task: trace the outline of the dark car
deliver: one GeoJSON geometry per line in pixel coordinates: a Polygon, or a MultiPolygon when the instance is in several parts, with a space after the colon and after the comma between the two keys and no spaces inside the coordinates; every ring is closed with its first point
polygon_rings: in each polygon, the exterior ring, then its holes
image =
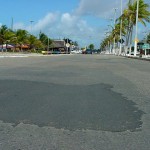
{"type": "Polygon", "coordinates": [[[90,49],[86,49],[86,50],[81,53],[83,54],[92,54],[92,50],[90,49]]]}
{"type": "Polygon", "coordinates": [[[57,49],[58,50],[54,50],[53,49],[52,54],[61,54],[61,51],[57,49]]]}
{"type": "Polygon", "coordinates": [[[93,52],[91,53],[98,54],[100,53],[100,50],[98,49],[95,49],[91,51],[93,52]]]}

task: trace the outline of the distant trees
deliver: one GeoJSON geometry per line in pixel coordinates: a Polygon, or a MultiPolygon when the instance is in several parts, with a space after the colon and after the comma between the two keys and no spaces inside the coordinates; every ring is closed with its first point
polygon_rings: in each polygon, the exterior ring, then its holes
{"type": "Polygon", "coordinates": [[[94,50],[94,44],[90,44],[88,47],[89,49],[94,50]]]}
{"type": "MultiPolygon", "coordinates": [[[[35,36],[29,33],[27,30],[19,29],[15,31],[13,31],[6,26],[7,25],[4,25],[0,26],[0,45],[6,44],[11,44],[15,46],[15,50],[19,48],[20,51],[22,51],[22,47],[25,45],[27,45],[29,48],[29,50],[33,50],[38,49],[43,50],[47,50],[49,44],[49,47],[53,47],[53,40],[46,35],[45,33],[41,32],[40,32],[38,37],[35,36]]],[[[64,38],[64,40],[65,42],[70,44],[71,45],[78,46],[78,42],[70,39],[64,38]]],[[[2,49],[3,51],[3,46],[2,49]]],[[[7,47],[6,48],[7,50],[7,47]]]]}
{"type": "MultiPolygon", "coordinates": [[[[6,40],[6,33],[8,29],[6,25],[2,25],[0,28],[0,44],[2,44],[2,47],[5,42],[6,40]]],[[[2,48],[3,50],[3,47],[2,48]]]]}
{"type": "Polygon", "coordinates": [[[39,35],[39,40],[41,41],[43,45],[47,46],[48,45],[48,41],[50,45],[52,44],[52,40],[49,38],[48,37],[45,33],[40,32],[39,35]]]}
{"type": "Polygon", "coordinates": [[[20,46],[20,50],[22,50],[22,46],[23,44],[27,44],[28,42],[28,32],[25,30],[20,29],[15,32],[15,33],[17,40],[17,44],[21,45],[20,46]]]}
{"type": "MultiPolygon", "coordinates": [[[[27,31],[25,30],[19,29],[15,31],[13,31],[6,26],[7,25],[2,25],[0,28],[0,45],[7,44],[5,45],[9,44],[13,44],[15,47],[19,45],[20,50],[22,50],[22,46],[25,44],[26,45],[28,45],[30,50],[35,49],[46,49],[48,44],[48,41],[50,46],[52,44],[52,40],[45,34],[41,32],[39,34],[39,38],[38,38],[31,34],[27,31]]],[[[7,45],[6,48],[7,50],[7,45]]],[[[3,46],[2,49],[3,51],[3,46]]]]}

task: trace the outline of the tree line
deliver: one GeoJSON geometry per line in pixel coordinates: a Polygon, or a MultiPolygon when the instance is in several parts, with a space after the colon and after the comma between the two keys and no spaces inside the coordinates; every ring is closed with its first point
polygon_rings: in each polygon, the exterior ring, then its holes
{"type": "MultiPolygon", "coordinates": [[[[38,37],[34,36],[34,35],[29,33],[27,30],[19,29],[15,31],[12,30],[5,25],[1,25],[3,26],[0,26],[0,45],[6,44],[6,48],[8,44],[10,44],[14,45],[15,48],[19,47],[19,50],[22,51],[23,44],[24,45],[28,45],[30,51],[31,50],[46,50],[53,47],[53,40],[50,38],[44,33],[40,31],[38,37]]],[[[66,43],[67,41],[71,44],[78,46],[78,42],[77,41],[73,41],[70,39],[63,38],[65,39],[63,39],[66,43]]],[[[3,47],[2,48],[3,50],[3,47]]]]}
{"type": "Polygon", "coordinates": [[[0,43],[1,45],[6,44],[11,44],[15,46],[16,48],[17,46],[21,49],[20,50],[22,49],[22,45],[24,45],[24,44],[29,46],[29,49],[46,49],[49,41],[50,45],[52,42],[52,40],[45,34],[41,32],[40,31],[38,39],[36,36],[35,36],[31,34],[27,31],[22,29],[17,29],[19,30],[14,31],[10,29],[5,25],[2,25],[0,28],[0,43]]]}

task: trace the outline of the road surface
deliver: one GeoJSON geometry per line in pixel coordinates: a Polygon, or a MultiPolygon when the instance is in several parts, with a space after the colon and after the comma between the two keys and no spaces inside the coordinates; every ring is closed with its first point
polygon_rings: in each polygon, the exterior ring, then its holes
{"type": "Polygon", "coordinates": [[[0,149],[5,150],[78,150],[149,150],[150,144],[150,69],[150,63],[146,61],[130,59],[122,57],[103,55],[57,55],[57,56],[10,58],[0,58],[0,149]]]}

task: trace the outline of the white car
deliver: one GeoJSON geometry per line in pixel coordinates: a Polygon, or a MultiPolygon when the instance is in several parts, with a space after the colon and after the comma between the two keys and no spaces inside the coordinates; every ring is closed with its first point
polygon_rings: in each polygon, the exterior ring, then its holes
{"type": "Polygon", "coordinates": [[[74,54],[82,54],[82,51],[80,50],[73,50],[69,53],[74,54]]]}

